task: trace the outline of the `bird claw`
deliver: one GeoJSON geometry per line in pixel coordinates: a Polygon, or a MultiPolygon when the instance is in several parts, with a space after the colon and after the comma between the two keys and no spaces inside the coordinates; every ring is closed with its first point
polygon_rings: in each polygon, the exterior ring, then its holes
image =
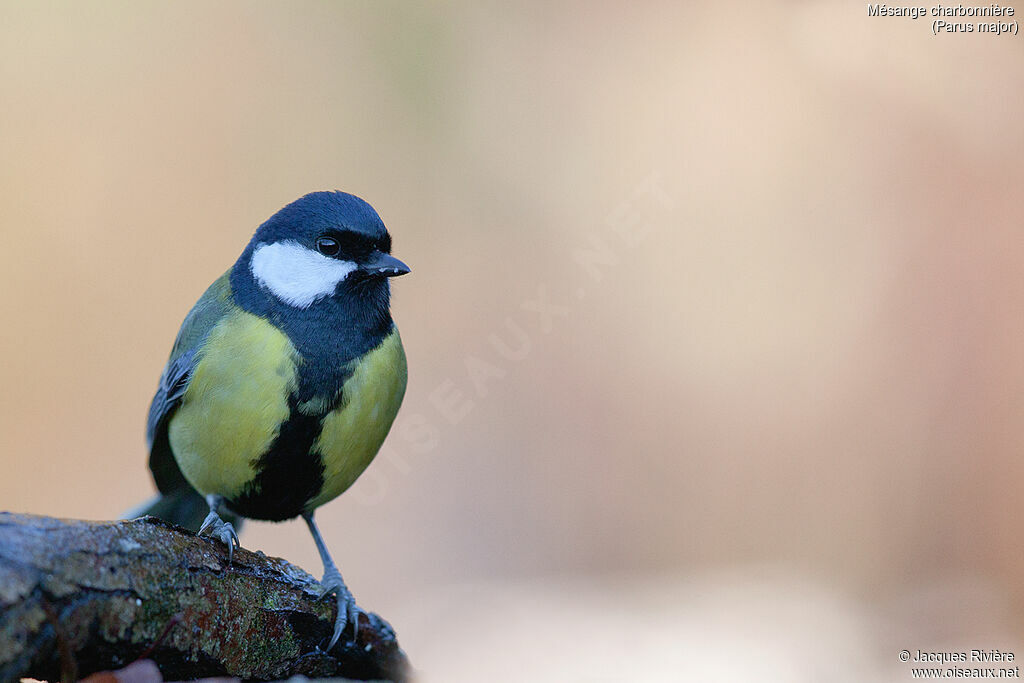
{"type": "Polygon", "coordinates": [[[240,542],[232,524],[228,522],[224,522],[216,512],[211,511],[205,519],[198,532],[198,535],[206,535],[219,540],[227,546],[229,553],[228,566],[231,567],[233,556],[233,551],[235,547],[241,548],[240,542]]]}
{"type": "Polygon", "coordinates": [[[357,636],[360,610],[337,569],[332,567],[327,569],[321,583],[321,591],[318,599],[323,599],[335,592],[337,599],[337,616],[332,637],[326,649],[330,651],[338,641],[350,618],[353,623],[353,639],[357,636]]]}

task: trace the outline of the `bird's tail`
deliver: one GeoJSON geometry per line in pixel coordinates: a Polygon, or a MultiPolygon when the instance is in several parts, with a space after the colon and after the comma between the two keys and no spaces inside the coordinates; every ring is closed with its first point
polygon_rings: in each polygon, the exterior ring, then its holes
{"type": "MultiPolygon", "coordinates": [[[[203,497],[191,487],[183,487],[164,494],[160,494],[140,505],[125,512],[121,518],[128,519],[150,515],[194,531],[198,530],[209,512],[209,506],[203,497]]],[[[232,523],[237,531],[241,527],[241,519],[222,508],[220,513],[223,520],[232,523]]]]}

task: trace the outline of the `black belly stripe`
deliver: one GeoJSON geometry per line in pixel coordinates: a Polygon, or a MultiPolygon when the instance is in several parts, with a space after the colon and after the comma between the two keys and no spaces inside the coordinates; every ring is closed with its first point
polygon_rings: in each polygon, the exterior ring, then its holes
{"type": "Polygon", "coordinates": [[[322,428],[321,416],[304,414],[297,409],[297,397],[293,394],[289,399],[290,416],[281,425],[278,435],[266,453],[259,457],[254,464],[258,474],[241,495],[226,501],[230,509],[246,517],[274,521],[280,521],[293,518],[302,513],[307,502],[321,491],[323,484],[324,465],[321,456],[313,451],[313,446],[322,428]]]}

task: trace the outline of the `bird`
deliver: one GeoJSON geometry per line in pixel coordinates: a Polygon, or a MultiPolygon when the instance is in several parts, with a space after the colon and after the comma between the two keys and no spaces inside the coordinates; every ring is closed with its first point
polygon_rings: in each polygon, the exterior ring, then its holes
{"type": "Polygon", "coordinates": [[[149,409],[146,431],[150,469],[160,495],[138,511],[194,528],[226,544],[230,568],[241,518],[275,521],[303,517],[324,565],[321,599],[335,594],[338,608],[328,651],[336,644],[349,620],[357,632],[360,612],[314,521],[314,511],[348,489],[376,456],[399,410],[407,386],[407,363],[399,332],[390,314],[390,279],[410,272],[410,267],[391,254],[391,237],[379,215],[365,200],[341,191],[312,192],[285,206],[260,225],[233,266],[210,285],[183,320],[149,409]]]}

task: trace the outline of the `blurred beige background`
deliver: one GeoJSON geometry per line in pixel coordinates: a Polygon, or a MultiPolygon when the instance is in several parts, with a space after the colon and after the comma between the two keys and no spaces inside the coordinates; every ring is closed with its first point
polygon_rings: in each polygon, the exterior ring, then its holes
{"type": "MultiPolygon", "coordinates": [[[[868,18],[864,3],[771,1],[756,3],[434,3],[0,3],[0,358],[0,509],[108,520],[152,494],[142,432],[148,404],[180,320],[207,285],[233,262],[259,222],[306,191],[340,187],[376,206],[414,274],[395,282],[393,310],[409,355],[410,385],[403,410],[379,459],[350,492],[319,512],[326,538],[360,604],[389,618],[425,681],[610,681],[626,680],[903,681],[912,678],[898,651],[1002,648],[1024,658],[1021,526],[1024,430],[1024,256],[1019,195],[1024,178],[1024,51],[1014,35],[932,36],[927,20],[868,18]]],[[[287,558],[319,575],[315,549],[302,524],[249,524],[242,545],[287,558]]]]}

